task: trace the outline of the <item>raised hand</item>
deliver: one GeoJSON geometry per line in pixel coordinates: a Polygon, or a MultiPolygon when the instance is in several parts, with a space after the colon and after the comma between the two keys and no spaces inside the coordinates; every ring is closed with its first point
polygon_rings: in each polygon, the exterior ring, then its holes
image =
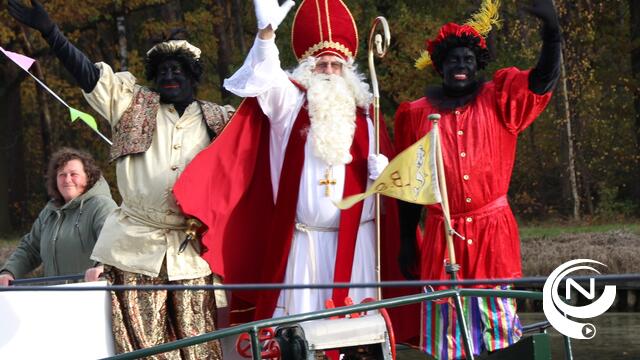
{"type": "Polygon", "coordinates": [[[18,0],[9,0],[8,5],[8,9],[11,16],[21,23],[37,30],[44,34],[50,32],[54,25],[53,21],[50,19],[49,15],[41,4],[36,0],[31,0],[32,7],[25,6],[18,0]]]}
{"type": "Polygon", "coordinates": [[[536,17],[540,19],[544,24],[544,25],[550,29],[555,30],[559,28],[559,23],[557,13],[554,5],[552,0],[533,0],[530,6],[523,6],[523,10],[536,17]]]}
{"type": "Polygon", "coordinates": [[[280,5],[278,4],[278,0],[253,0],[259,30],[265,30],[270,24],[272,29],[274,32],[284,19],[289,11],[295,4],[295,2],[291,0],[287,0],[284,4],[280,5]]]}

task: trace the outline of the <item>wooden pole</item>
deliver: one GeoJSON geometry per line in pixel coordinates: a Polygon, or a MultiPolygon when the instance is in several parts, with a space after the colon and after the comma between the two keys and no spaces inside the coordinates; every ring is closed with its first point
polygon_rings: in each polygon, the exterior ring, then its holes
{"type": "MultiPolygon", "coordinates": [[[[445,233],[450,265],[456,265],[456,260],[454,247],[453,245],[452,230],[450,226],[450,215],[445,174],[440,140],[439,127],[440,114],[429,114],[428,119],[433,122],[433,130],[436,134],[435,139],[437,169],[438,182],[442,200],[441,204],[444,220],[445,233]]],[[[455,278],[455,271],[453,275],[455,278]]]]}
{"type": "MultiPolygon", "coordinates": [[[[455,251],[453,243],[453,230],[451,226],[445,173],[440,140],[439,127],[440,114],[429,114],[428,119],[434,122],[432,130],[435,132],[436,145],[436,155],[438,182],[442,200],[441,204],[444,220],[445,235],[449,258],[449,264],[445,266],[446,271],[450,274],[452,280],[457,280],[457,272],[460,268],[456,263],[455,251]]],[[[463,342],[468,359],[473,360],[473,346],[465,317],[460,294],[456,292],[455,298],[456,316],[459,328],[462,334],[463,342]]],[[[453,288],[457,289],[458,285],[453,288]]]]}
{"type": "MultiPolygon", "coordinates": [[[[375,137],[375,150],[377,155],[380,154],[379,131],[380,133],[379,114],[379,101],[380,97],[374,60],[374,48],[376,57],[382,58],[385,56],[390,44],[390,34],[388,24],[384,17],[380,16],[374,20],[369,34],[368,45],[368,61],[372,85],[372,89],[374,97],[373,102],[375,137]],[[376,29],[379,24],[382,25],[384,37],[380,34],[376,34],[376,29]]],[[[378,283],[381,281],[381,229],[380,222],[381,218],[380,209],[380,194],[375,194],[375,213],[376,235],[376,263],[375,267],[376,275],[376,279],[378,283]]],[[[382,299],[382,290],[379,286],[377,289],[377,296],[378,300],[382,299]]]]}

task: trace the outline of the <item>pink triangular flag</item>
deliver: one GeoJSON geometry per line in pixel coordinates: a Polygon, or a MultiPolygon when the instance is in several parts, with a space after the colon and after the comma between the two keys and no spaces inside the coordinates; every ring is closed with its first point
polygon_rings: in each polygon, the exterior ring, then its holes
{"type": "Polygon", "coordinates": [[[33,59],[24,55],[9,51],[4,50],[1,46],[0,51],[5,54],[5,55],[19,66],[26,71],[30,70],[29,69],[35,61],[35,59],[33,59]]]}

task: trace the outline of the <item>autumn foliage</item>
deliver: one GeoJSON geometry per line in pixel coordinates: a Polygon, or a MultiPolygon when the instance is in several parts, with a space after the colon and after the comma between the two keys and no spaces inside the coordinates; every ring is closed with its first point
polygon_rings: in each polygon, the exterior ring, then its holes
{"type": "MultiPolygon", "coordinates": [[[[640,102],[638,83],[640,68],[640,4],[632,0],[556,0],[565,41],[564,53],[568,103],[559,87],[546,112],[520,138],[518,154],[509,195],[512,206],[519,217],[529,219],[568,218],[572,216],[573,199],[568,174],[568,150],[566,114],[570,115],[580,208],[582,216],[607,218],[638,216],[640,193],[640,102]]],[[[202,49],[205,74],[199,88],[199,98],[237,105],[240,100],[222,91],[222,80],[240,66],[255,36],[256,28],[251,1],[240,0],[178,1],[141,0],[121,1],[87,0],[83,1],[51,0],[42,2],[65,34],[94,61],[105,61],[118,70],[126,69],[143,79],[143,56],[153,41],[174,28],[187,28],[190,41],[202,49]]],[[[43,175],[49,152],[63,145],[87,149],[97,158],[116,195],[115,167],[108,163],[108,146],[84,125],[70,122],[66,108],[50,96],[38,94],[36,83],[5,58],[0,56],[0,227],[0,233],[23,230],[29,226],[46,200],[43,175]]],[[[346,0],[360,26],[360,69],[368,75],[366,42],[372,20],[379,15],[386,16],[391,29],[392,43],[388,56],[376,63],[381,95],[381,107],[389,123],[400,102],[422,97],[426,83],[437,84],[440,80],[433,70],[417,71],[413,65],[427,38],[433,36],[444,21],[464,22],[478,8],[480,1],[442,0],[346,0]]],[[[72,106],[95,116],[105,134],[110,135],[107,124],[86,104],[79,88],[53,55],[37,32],[21,28],[9,15],[4,1],[0,8],[0,47],[36,58],[41,69],[43,80],[72,106]]],[[[500,13],[504,21],[501,29],[492,31],[487,40],[494,60],[483,75],[488,79],[496,69],[507,66],[530,67],[534,65],[541,45],[537,21],[518,9],[522,1],[504,0],[500,13]]],[[[289,46],[292,15],[278,29],[277,41],[284,66],[291,67],[296,63],[289,46]]]]}

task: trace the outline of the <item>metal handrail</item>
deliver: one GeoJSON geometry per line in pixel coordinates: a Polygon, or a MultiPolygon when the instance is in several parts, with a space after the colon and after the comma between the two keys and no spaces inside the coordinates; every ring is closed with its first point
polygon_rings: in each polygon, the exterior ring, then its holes
{"type": "Polygon", "coordinates": [[[551,325],[549,321],[543,321],[539,322],[528,325],[522,327],[522,332],[523,334],[533,332],[546,332],[547,327],[548,328],[552,326],[551,325]]]}
{"type": "MultiPolygon", "coordinates": [[[[130,286],[121,285],[91,286],[70,289],[60,288],[53,288],[46,286],[30,286],[0,287],[0,292],[21,291],[100,291],[151,290],[170,290],[174,291],[189,290],[226,290],[233,291],[256,290],[305,289],[364,288],[381,287],[385,288],[410,287],[421,287],[495,285],[507,284],[512,285],[524,285],[543,284],[548,277],[526,277],[522,278],[507,278],[470,280],[400,281],[385,281],[378,283],[347,283],[301,284],[284,284],[280,283],[205,285],[194,286],[176,285],[130,286]]],[[[640,285],[640,272],[631,274],[600,275],[590,276],[567,276],[566,279],[572,279],[579,283],[588,283],[593,278],[596,284],[608,284],[633,282],[640,285]]],[[[15,280],[11,284],[24,285],[28,283],[40,283],[49,281],[80,280],[81,274],[55,277],[26,279],[15,280]]]]}
{"type": "MultiPolygon", "coordinates": [[[[382,288],[444,286],[454,286],[454,289],[418,294],[314,312],[252,322],[185,339],[178,340],[153,347],[111,357],[104,359],[134,359],[165,352],[188,346],[248,332],[251,336],[253,357],[259,358],[260,346],[258,339],[258,331],[263,328],[319,319],[388,307],[394,307],[426,301],[452,297],[456,298],[468,296],[487,297],[504,297],[522,299],[542,300],[542,293],[536,291],[457,288],[457,286],[493,285],[500,284],[523,285],[541,284],[546,281],[547,277],[529,277],[525,278],[464,280],[414,281],[390,281],[374,283],[286,284],[238,284],[191,286],[179,285],[131,286],[118,285],[74,287],[74,288],[42,286],[18,286],[0,287],[0,292],[21,291],[122,291],[133,290],[144,291],[167,290],[180,291],[203,290],[230,290],[234,291],[255,290],[313,288],[317,289],[330,288],[365,288],[378,287],[382,288]]],[[[623,274],[569,277],[580,283],[594,279],[597,284],[627,283],[639,284],[640,274],[623,274]]],[[[14,280],[11,285],[23,285],[34,283],[81,280],[83,274],[14,280]]],[[[570,339],[564,335],[565,359],[573,359],[570,339]]],[[[550,326],[546,321],[524,327],[525,332],[537,329],[542,330],[550,326]]]]}
{"type": "Polygon", "coordinates": [[[11,280],[10,285],[24,285],[38,283],[44,283],[63,282],[74,281],[72,282],[81,281],[84,279],[84,274],[74,274],[70,275],[66,275],[45,277],[28,278],[11,280]]]}

